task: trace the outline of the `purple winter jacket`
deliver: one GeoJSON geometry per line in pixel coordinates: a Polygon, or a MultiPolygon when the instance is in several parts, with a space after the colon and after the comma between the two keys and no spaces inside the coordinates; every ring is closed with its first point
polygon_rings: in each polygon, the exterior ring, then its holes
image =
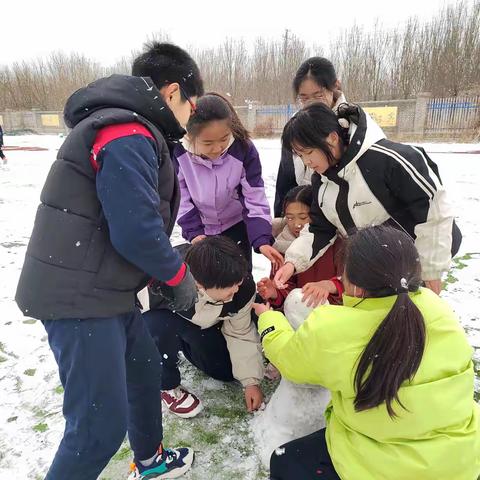
{"type": "Polygon", "coordinates": [[[183,145],[177,145],[173,154],[178,164],[178,176],[181,192],[181,198],[177,221],[182,230],[182,236],[189,241],[199,235],[217,235],[243,220],[246,224],[250,244],[257,250],[261,245],[272,245],[270,208],[266,196],[261,171],[261,165],[258,153],[253,143],[249,140],[246,146],[236,139],[225,153],[215,160],[204,159],[186,150],[183,145]]]}

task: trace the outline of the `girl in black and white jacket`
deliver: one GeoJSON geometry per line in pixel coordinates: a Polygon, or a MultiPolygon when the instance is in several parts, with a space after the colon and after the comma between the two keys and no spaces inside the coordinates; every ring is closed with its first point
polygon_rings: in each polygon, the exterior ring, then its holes
{"type": "Polygon", "coordinates": [[[311,266],[334,242],[338,233],[345,236],[359,228],[388,222],[405,231],[414,239],[419,252],[423,278],[426,285],[437,293],[441,291],[441,275],[448,270],[452,256],[457,252],[461,241],[461,234],[456,225],[436,165],[421,148],[398,143],[387,140],[381,130],[359,106],[345,104],[340,106],[337,115],[323,104],[313,103],[297,113],[285,126],[282,138],[283,147],[292,151],[302,158],[304,164],[314,170],[312,181],[314,199],[311,212],[312,222],[291,245],[285,256],[285,265],[276,273],[275,280],[280,289],[295,272],[302,272],[311,266]],[[338,119],[347,119],[349,128],[341,126],[338,119]]]}

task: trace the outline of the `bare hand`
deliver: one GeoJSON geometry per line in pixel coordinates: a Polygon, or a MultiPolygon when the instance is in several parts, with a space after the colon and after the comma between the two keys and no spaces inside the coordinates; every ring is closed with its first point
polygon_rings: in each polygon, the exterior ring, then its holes
{"type": "Polygon", "coordinates": [[[252,306],[257,316],[260,316],[261,314],[266,312],[270,310],[270,305],[269,303],[265,304],[261,303],[253,303],[252,306]]]}
{"type": "Polygon", "coordinates": [[[292,277],[295,272],[295,268],[293,264],[287,261],[276,273],[274,279],[275,287],[282,290],[287,288],[287,284],[288,280],[292,277]]]}
{"type": "Polygon", "coordinates": [[[281,253],[279,252],[273,247],[269,245],[262,245],[259,249],[262,255],[269,259],[272,264],[274,271],[277,271],[284,263],[284,259],[281,253]]]}
{"type": "Polygon", "coordinates": [[[263,300],[276,299],[278,295],[277,290],[274,283],[270,278],[264,277],[257,284],[257,289],[259,294],[263,300]]]}
{"type": "Polygon", "coordinates": [[[265,369],[265,375],[264,373],[265,378],[266,378],[273,381],[279,379],[281,375],[279,371],[272,363],[268,363],[268,364],[265,369]]]}
{"type": "Polygon", "coordinates": [[[258,410],[262,403],[264,397],[261,388],[257,385],[250,385],[246,387],[244,393],[245,397],[245,401],[248,412],[252,412],[258,410]]]}
{"type": "Polygon", "coordinates": [[[432,291],[438,295],[440,295],[442,288],[442,281],[439,279],[435,280],[425,280],[425,284],[427,288],[431,289],[432,291]]]}
{"type": "Polygon", "coordinates": [[[324,304],[327,300],[329,295],[337,293],[337,290],[334,283],[328,280],[316,282],[310,282],[306,284],[302,287],[302,294],[303,292],[302,302],[306,303],[307,307],[316,307],[320,304],[324,304]]]}
{"type": "Polygon", "coordinates": [[[201,241],[205,239],[206,237],[206,235],[199,235],[195,237],[194,237],[192,241],[191,242],[192,245],[196,244],[196,243],[201,241]]]}

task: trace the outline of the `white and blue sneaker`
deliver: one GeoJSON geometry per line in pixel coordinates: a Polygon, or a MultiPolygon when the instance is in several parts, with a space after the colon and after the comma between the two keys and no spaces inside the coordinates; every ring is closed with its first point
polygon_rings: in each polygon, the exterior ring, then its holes
{"type": "Polygon", "coordinates": [[[127,480],[147,480],[154,479],[158,480],[165,479],[174,479],[182,476],[190,469],[194,459],[194,451],[189,448],[165,449],[160,445],[159,449],[152,463],[148,466],[142,465],[140,461],[135,460],[131,465],[131,473],[127,480]]]}

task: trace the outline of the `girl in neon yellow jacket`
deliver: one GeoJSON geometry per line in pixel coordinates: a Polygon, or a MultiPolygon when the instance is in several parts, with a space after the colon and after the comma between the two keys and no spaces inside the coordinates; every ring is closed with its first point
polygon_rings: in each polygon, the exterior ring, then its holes
{"type": "Polygon", "coordinates": [[[413,241],[404,233],[389,227],[373,227],[360,231],[349,239],[346,245],[343,306],[319,306],[295,333],[281,312],[267,311],[268,306],[257,304],[256,311],[260,316],[258,325],[266,355],[285,377],[295,382],[322,385],[331,390],[332,400],[326,412],[327,429],[287,444],[271,458],[271,478],[278,480],[296,479],[393,480],[476,480],[480,474],[480,437],[478,407],[473,398],[474,374],[471,348],[456,316],[446,303],[430,290],[420,287],[421,279],[420,264],[413,241]]]}

